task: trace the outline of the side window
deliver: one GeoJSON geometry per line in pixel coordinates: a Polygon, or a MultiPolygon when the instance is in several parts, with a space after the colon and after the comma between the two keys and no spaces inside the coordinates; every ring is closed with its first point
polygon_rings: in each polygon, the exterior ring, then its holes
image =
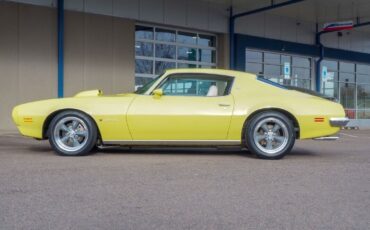
{"type": "Polygon", "coordinates": [[[229,94],[231,87],[233,79],[232,77],[216,75],[202,74],[177,74],[168,77],[159,87],[163,90],[164,95],[190,96],[224,96],[229,94]]]}

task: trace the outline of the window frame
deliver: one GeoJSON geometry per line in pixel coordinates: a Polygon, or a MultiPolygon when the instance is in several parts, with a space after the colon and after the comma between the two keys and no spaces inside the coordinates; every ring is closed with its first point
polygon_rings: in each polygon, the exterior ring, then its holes
{"type": "MultiPolygon", "coordinates": [[[[370,112],[370,108],[360,108],[359,103],[358,87],[362,85],[365,86],[370,86],[370,82],[368,83],[359,81],[359,75],[364,76],[368,76],[370,79],[370,73],[365,73],[358,71],[358,66],[365,66],[365,68],[370,68],[370,64],[366,63],[357,62],[353,62],[345,60],[342,60],[327,58],[323,60],[325,61],[337,64],[336,65],[336,69],[328,68],[331,72],[335,72],[337,74],[337,78],[333,80],[333,90],[337,92],[336,98],[342,105],[341,88],[341,84],[345,84],[354,85],[355,89],[354,94],[354,101],[355,105],[354,108],[348,108],[343,106],[346,112],[354,113],[354,117],[349,119],[370,119],[370,118],[359,118],[362,116],[358,115],[362,112],[370,112]],[[354,82],[349,82],[343,81],[340,77],[341,74],[354,74],[354,82]],[[354,71],[350,72],[346,70],[341,70],[341,64],[354,64],[354,71]]],[[[320,72],[323,66],[327,66],[325,62],[320,65],[320,72]]],[[[321,78],[321,84],[323,82],[321,78]]],[[[322,89],[323,91],[323,84],[322,85],[322,89]]]]}
{"type": "MultiPolygon", "coordinates": [[[[279,68],[280,74],[275,77],[278,84],[286,85],[286,82],[291,82],[287,85],[291,86],[295,86],[301,84],[307,84],[307,88],[304,89],[312,89],[314,80],[313,75],[314,71],[313,58],[312,56],[305,56],[297,54],[284,52],[279,52],[263,49],[256,49],[247,47],[245,50],[245,71],[247,72],[248,64],[256,65],[260,65],[261,71],[260,73],[254,73],[254,74],[263,76],[268,75],[265,72],[266,67],[272,67],[279,68]],[[283,70],[285,57],[289,59],[290,67],[290,79],[285,79],[283,75],[283,70]],[[308,70],[309,72],[308,78],[296,78],[293,74],[296,69],[308,70]],[[308,59],[309,67],[304,67],[300,65],[296,65],[294,62],[294,58],[308,59]],[[279,55],[279,62],[274,63],[266,62],[266,55],[271,55],[279,55]],[[248,60],[247,55],[248,51],[254,53],[258,53],[261,59],[257,60],[248,60]]],[[[271,77],[266,79],[272,79],[271,77]]]]}
{"type": "MultiPolygon", "coordinates": [[[[211,78],[212,76],[216,76],[216,77],[228,79],[229,80],[226,80],[228,83],[225,90],[226,94],[219,96],[210,97],[199,95],[193,95],[189,96],[185,95],[162,95],[165,96],[169,96],[188,97],[201,97],[210,98],[221,97],[225,97],[230,95],[234,84],[235,78],[235,77],[227,75],[216,74],[202,73],[194,73],[188,72],[190,73],[176,73],[170,74],[163,78],[153,89],[149,94],[150,95],[154,95],[154,91],[161,88],[166,82],[169,78],[176,76],[183,75],[191,74],[194,79],[197,79],[196,76],[208,76],[211,78]]],[[[189,78],[187,77],[183,76],[185,77],[183,78],[189,78]]]]}
{"type": "MultiPolygon", "coordinates": [[[[136,55],[136,49],[135,52],[135,60],[143,60],[152,61],[152,74],[144,73],[136,73],[135,69],[135,80],[137,77],[142,78],[148,78],[152,79],[161,74],[162,73],[157,73],[156,66],[156,62],[174,62],[174,68],[182,68],[178,66],[184,64],[189,65],[193,65],[197,68],[202,68],[205,66],[212,68],[216,68],[218,63],[218,49],[217,51],[218,43],[218,39],[217,34],[214,34],[197,30],[191,30],[173,27],[164,26],[142,23],[136,23],[135,28],[135,32],[137,27],[145,27],[152,28],[153,34],[153,39],[143,38],[136,38],[135,34],[135,47],[137,42],[142,42],[152,44],[153,48],[153,56],[146,56],[136,55]],[[156,57],[156,44],[169,45],[175,45],[175,58],[171,59],[163,58],[156,57]],[[196,60],[194,61],[184,60],[178,59],[178,49],[182,47],[187,48],[192,48],[196,50],[196,60]],[[175,41],[173,42],[158,40],[156,40],[156,29],[171,30],[175,32],[175,41]],[[179,33],[196,34],[196,44],[189,44],[178,41],[178,37],[179,33]],[[212,56],[214,51],[214,62],[207,62],[199,61],[200,55],[200,50],[209,50],[212,56]],[[214,38],[213,42],[213,46],[207,46],[198,44],[200,37],[203,35],[210,36],[214,38]]],[[[140,86],[135,83],[135,87],[140,86]]]]}

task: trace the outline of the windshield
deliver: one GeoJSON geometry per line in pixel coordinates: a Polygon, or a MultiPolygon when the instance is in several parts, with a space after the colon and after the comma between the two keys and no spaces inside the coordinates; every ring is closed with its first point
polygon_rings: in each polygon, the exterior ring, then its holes
{"type": "Polygon", "coordinates": [[[138,88],[134,93],[137,94],[145,94],[150,87],[163,75],[161,75],[157,77],[152,80],[143,86],[138,88]]]}

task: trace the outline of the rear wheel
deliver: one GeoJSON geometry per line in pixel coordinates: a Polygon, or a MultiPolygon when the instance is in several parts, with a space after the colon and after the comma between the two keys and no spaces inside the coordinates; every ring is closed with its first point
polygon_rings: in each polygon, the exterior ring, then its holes
{"type": "Polygon", "coordinates": [[[55,116],[51,122],[49,128],[49,141],[54,150],[60,155],[67,156],[77,156],[86,155],[90,153],[93,148],[96,144],[97,140],[97,129],[95,124],[90,117],[80,112],[72,111],[65,111],[55,116]]]}
{"type": "Polygon", "coordinates": [[[265,159],[280,159],[290,152],[295,142],[295,135],[294,126],[291,120],[281,113],[273,111],[274,112],[263,112],[256,115],[249,121],[246,127],[246,136],[245,138],[248,149],[258,157],[265,159]]]}

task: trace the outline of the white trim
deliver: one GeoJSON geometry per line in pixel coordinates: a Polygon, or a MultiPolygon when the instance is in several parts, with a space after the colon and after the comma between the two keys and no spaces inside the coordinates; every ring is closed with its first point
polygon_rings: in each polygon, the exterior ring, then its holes
{"type": "MultiPolygon", "coordinates": [[[[178,30],[182,32],[195,33],[205,35],[217,36],[213,33],[207,32],[200,30],[193,30],[185,28],[179,27],[173,27],[164,25],[156,24],[152,24],[140,22],[137,22],[136,25],[141,26],[154,27],[152,28],[157,27],[163,29],[174,30],[178,31],[178,30]]],[[[217,43],[216,44],[217,46],[217,43]]]]}
{"type": "Polygon", "coordinates": [[[155,61],[172,62],[177,63],[188,64],[203,65],[216,66],[216,64],[214,63],[203,62],[191,61],[185,60],[181,60],[162,58],[157,58],[145,56],[136,56],[136,59],[143,60],[155,61]]]}
{"type": "Polygon", "coordinates": [[[195,45],[178,42],[174,42],[164,41],[156,40],[144,39],[138,38],[140,39],[136,39],[135,42],[141,42],[150,43],[155,45],[156,44],[173,45],[179,47],[184,47],[193,48],[209,50],[213,50],[217,51],[217,48],[215,47],[203,46],[199,45],[195,45]]]}

